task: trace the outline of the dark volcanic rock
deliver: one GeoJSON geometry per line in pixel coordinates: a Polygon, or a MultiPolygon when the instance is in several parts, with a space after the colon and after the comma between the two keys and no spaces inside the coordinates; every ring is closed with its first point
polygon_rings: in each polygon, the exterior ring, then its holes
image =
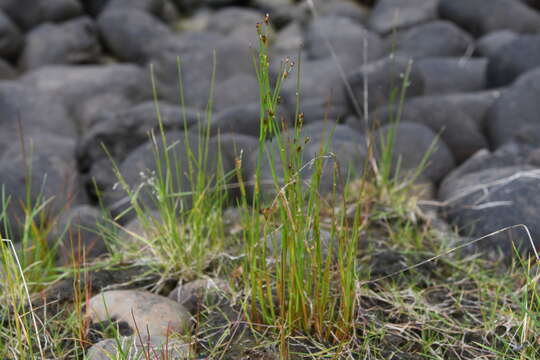
{"type": "MultiPolygon", "coordinates": [[[[242,134],[256,137],[258,138],[260,134],[260,104],[255,102],[228,108],[216,114],[213,118],[211,124],[211,134],[214,135],[228,133],[242,134]]],[[[277,110],[276,118],[278,121],[286,126],[290,124],[290,119],[289,115],[283,107],[282,107],[277,110]]]]}
{"type": "MultiPolygon", "coordinates": [[[[200,169],[206,174],[212,174],[212,178],[207,181],[215,183],[217,177],[229,172],[234,169],[234,163],[230,154],[234,152],[234,145],[236,139],[236,150],[240,151],[245,146],[242,137],[227,138],[225,145],[224,140],[216,138],[210,139],[206,146],[206,140],[193,133],[173,132],[166,133],[166,139],[168,146],[168,156],[175,161],[171,166],[171,183],[173,187],[172,192],[184,192],[194,190],[189,168],[191,163],[195,170],[200,169]],[[205,151],[207,146],[208,152],[206,162],[197,165],[197,160],[201,149],[205,151]],[[219,154],[220,148],[227,149],[228,153],[219,154]],[[193,155],[188,154],[187,148],[189,148],[193,155]]],[[[165,152],[162,139],[158,138],[156,142],[159,151],[156,151],[156,145],[148,142],[138,147],[129,154],[120,165],[120,170],[127,184],[133,189],[140,189],[139,200],[145,208],[153,210],[156,206],[152,183],[157,182],[158,170],[156,163],[156,155],[160,159],[161,163],[165,164],[165,152]]],[[[121,187],[104,190],[104,200],[114,213],[126,207],[127,195],[121,187]]],[[[189,208],[191,204],[191,196],[186,196],[182,200],[184,208],[189,208]]],[[[165,176],[166,170],[162,168],[162,176],[165,176]]],[[[251,147],[251,141],[247,147],[251,147]]]]}
{"type": "Polygon", "coordinates": [[[370,13],[370,9],[368,7],[364,6],[357,2],[343,1],[337,1],[315,0],[314,2],[317,12],[319,16],[337,16],[350,18],[356,22],[364,24],[368,21],[370,13]]]}
{"type": "Polygon", "coordinates": [[[436,134],[427,127],[421,124],[413,123],[400,123],[396,125],[387,125],[378,130],[375,136],[377,143],[377,158],[381,156],[382,144],[390,134],[390,130],[394,127],[394,139],[392,168],[395,175],[398,171],[401,176],[417,171],[422,162],[423,158],[429,153],[431,147],[434,146],[426,166],[421,173],[418,180],[423,181],[438,182],[455,167],[454,157],[443,140],[437,139],[436,134]]]}
{"type": "Polygon", "coordinates": [[[103,12],[100,16],[98,22],[100,31],[106,45],[120,60],[142,64],[149,60],[160,47],[172,36],[172,32],[159,19],[148,13],[137,9],[111,9],[103,12]]]}
{"type": "Polygon", "coordinates": [[[80,2],[83,7],[84,11],[94,17],[96,17],[105,7],[110,0],[80,0],[80,2]]]}
{"type": "MultiPolygon", "coordinates": [[[[395,41],[397,54],[402,53],[410,56],[416,59],[428,57],[457,57],[464,56],[474,48],[473,40],[471,36],[452,23],[447,21],[434,21],[424,24],[418,25],[403,33],[398,35],[395,41]]],[[[391,40],[393,35],[388,35],[391,40]]]]}
{"type": "Polygon", "coordinates": [[[77,123],[78,129],[82,132],[86,131],[92,124],[101,111],[114,111],[130,107],[134,104],[142,101],[151,99],[151,87],[149,75],[142,69],[134,65],[126,64],[112,64],[100,66],[89,65],[81,66],[48,66],[25,74],[21,79],[22,83],[33,87],[51,95],[60,102],[64,104],[77,123]]]}
{"type": "Polygon", "coordinates": [[[219,10],[212,14],[208,22],[208,30],[224,35],[228,35],[232,33],[240,27],[249,27],[256,36],[256,32],[255,28],[256,24],[262,22],[265,14],[254,9],[232,6],[234,7],[227,7],[219,10]]]}
{"type": "Polygon", "coordinates": [[[26,134],[23,136],[24,140],[24,146],[21,142],[21,138],[11,142],[6,148],[1,151],[0,161],[12,161],[19,158],[22,164],[22,154],[26,153],[28,157],[32,154],[39,154],[50,158],[54,158],[58,163],[62,163],[72,168],[76,168],[75,153],[75,148],[76,144],[75,137],[71,138],[63,136],[58,136],[57,134],[44,132],[41,133],[37,132],[36,133],[26,134]]]}
{"type": "Polygon", "coordinates": [[[485,74],[487,66],[487,60],[480,58],[429,58],[416,61],[415,66],[424,78],[424,90],[426,94],[442,94],[479,91],[486,88],[485,74]]]}
{"type": "Polygon", "coordinates": [[[516,39],[520,35],[510,30],[500,30],[491,32],[478,39],[476,45],[476,54],[482,57],[490,58],[503,46],[511,42],[516,39]]]}
{"type": "Polygon", "coordinates": [[[463,112],[475,123],[478,129],[484,129],[484,121],[487,111],[500,96],[501,92],[497,90],[488,90],[490,91],[485,91],[470,93],[459,93],[436,95],[428,95],[409,100],[412,101],[426,102],[431,103],[436,112],[443,108],[452,109],[458,108],[463,112]]]}
{"type": "Polygon", "coordinates": [[[540,117],[540,103],[538,100],[540,97],[540,69],[536,69],[521,75],[516,81],[513,86],[502,91],[500,98],[497,99],[486,115],[486,132],[492,147],[497,148],[506,142],[510,140],[513,136],[524,128],[530,125],[538,124],[540,117]]]}
{"type": "MultiPolygon", "coordinates": [[[[0,160],[0,186],[3,186],[6,196],[10,197],[7,219],[11,228],[12,239],[18,241],[23,230],[25,222],[25,212],[23,206],[39,206],[47,201],[42,213],[46,222],[57,216],[66,205],[70,203],[75,204],[80,203],[82,199],[80,183],[76,170],[74,162],[69,163],[57,156],[49,156],[43,153],[33,153],[23,157],[21,152],[18,157],[0,160]],[[27,188],[30,192],[28,197],[27,188]]],[[[40,219],[33,219],[38,222],[38,227],[40,219]]]]}
{"type": "MultiPolygon", "coordinates": [[[[337,125],[332,122],[317,121],[302,128],[298,143],[293,143],[294,129],[282,133],[280,140],[287,149],[286,153],[291,155],[291,151],[297,152],[299,145],[303,148],[301,155],[301,163],[305,165],[316,158],[322,161],[322,171],[319,189],[322,193],[330,193],[333,188],[335,164],[339,164],[338,180],[336,186],[338,192],[342,190],[342,186],[347,180],[347,175],[353,179],[362,175],[367,149],[364,135],[344,125],[337,125]]],[[[273,183],[272,171],[269,159],[274,158],[278,182],[283,183],[283,165],[280,158],[277,138],[266,143],[261,165],[261,180],[263,184],[263,198],[268,199],[273,199],[276,193],[273,183]]],[[[308,186],[316,166],[305,166],[302,171],[301,176],[308,186]]],[[[255,164],[258,156],[258,152],[254,152],[250,161],[255,164]]],[[[254,171],[249,176],[249,180],[254,180],[254,171]]]]}
{"type": "Polygon", "coordinates": [[[30,69],[49,64],[76,64],[97,62],[101,54],[101,47],[98,38],[98,32],[95,23],[89,17],[81,17],[59,24],[47,23],[39,26],[30,31],[27,36],[25,46],[20,59],[20,64],[23,69],[30,69]]]}
{"type": "MultiPolygon", "coordinates": [[[[462,162],[479,150],[487,147],[487,142],[474,120],[458,105],[445,100],[441,100],[435,96],[427,96],[410,99],[406,102],[400,112],[399,122],[411,122],[423,124],[428,127],[436,134],[440,134],[441,138],[448,146],[452,152],[457,162],[462,162]]],[[[397,107],[393,106],[388,106],[377,109],[370,114],[370,121],[378,123],[382,125],[388,124],[397,114],[397,107]]]]}
{"type": "Polygon", "coordinates": [[[202,109],[206,108],[209,99],[213,74],[216,85],[239,74],[253,74],[252,53],[248,44],[238,40],[226,38],[221,35],[210,32],[186,32],[176,37],[163,48],[158,51],[150,61],[154,66],[154,71],[158,89],[163,99],[177,104],[179,97],[178,58],[181,64],[181,84],[184,90],[184,98],[186,106],[202,109]],[[216,67],[214,73],[214,54],[216,67]]]}
{"type": "Polygon", "coordinates": [[[0,86],[0,112],[2,115],[0,118],[0,126],[3,130],[0,133],[0,153],[10,144],[18,141],[22,137],[30,137],[36,134],[49,133],[70,138],[74,138],[76,135],[75,127],[63,106],[55,101],[56,99],[31,87],[12,82],[3,82],[0,86]],[[19,129],[23,130],[21,135],[19,129]]]}
{"type": "Polygon", "coordinates": [[[161,121],[164,131],[175,130],[184,130],[184,127],[188,128],[198,120],[199,114],[193,110],[187,109],[161,102],[156,103],[148,101],[123,110],[103,112],[97,117],[95,123],[83,137],[78,148],[79,160],[84,167],[96,160],[107,156],[102,149],[103,145],[115,160],[123,160],[133,149],[149,140],[150,132],[153,131],[155,135],[159,137],[159,121],[161,121]]]}
{"type": "Polygon", "coordinates": [[[540,31],[540,15],[532,9],[518,1],[512,0],[490,0],[489,5],[489,17],[486,12],[486,4],[485,0],[440,0],[439,5],[439,13],[442,18],[455,22],[459,26],[463,28],[476,36],[480,36],[496,30],[511,30],[520,33],[533,33],[540,31]]]}
{"type": "Polygon", "coordinates": [[[382,34],[388,33],[395,29],[407,28],[421,23],[433,20],[437,18],[437,8],[438,0],[410,0],[406,1],[398,0],[379,0],[373,10],[368,23],[370,28],[382,34]]]}
{"type": "Polygon", "coordinates": [[[91,16],[96,17],[105,9],[109,10],[120,9],[124,10],[135,9],[147,12],[160,17],[166,12],[167,0],[80,0],[84,8],[85,12],[89,13],[91,16]]]}
{"type": "MultiPolygon", "coordinates": [[[[320,120],[324,118],[324,109],[336,108],[340,112],[347,110],[347,100],[345,88],[338,68],[332,59],[319,59],[321,60],[302,61],[300,68],[300,86],[299,97],[301,106],[300,111],[306,110],[306,114],[312,114],[305,117],[305,122],[308,123],[320,120]]],[[[289,77],[284,82],[281,95],[284,106],[289,114],[295,114],[297,105],[297,84],[296,80],[298,67],[296,65],[289,77]]]]}
{"type": "Polygon", "coordinates": [[[94,182],[100,190],[109,189],[118,181],[117,177],[114,173],[111,162],[104,148],[117,164],[121,163],[131,151],[149,140],[150,132],[153,131],[156,137],[160,138],[159,120],[161,120],[164,131],[183,130],[198,121],[199,114],[193,110],[185,109],[165,103],[158,103],[159,111],[159,116],[154,102],[145,102],[124,110],[116,111],[101,112],[97,118],[96,122],[82,138],[77,150],[77,155],[80,169],[85,175],[84,181],[89,192],[95,193],[94,182]]]}
{"type": "Polygon", "coordinates": [[[380,38],[375,34],[367,30],[359,24],[348,18],[339,16],[328,16],[317,18],[310,23],[306,30],[304,39],[305,43],[305,48],[309,58],[314,59],[328,58],[332,56],[326,42],[329,41],[341,64],[347,69],[362,63],[365,59],[369,62],[381,58],[385,52],[385,48],[380,38]]]}
{"type": "Polygon", "coordinates": [[[499,87],[509,85],[520,75],[525,72],[535,68],[540,67],[540,35],[522,35],[502,46],[490,56],[487,71],[487,76],[488,86],[493,87],[499,87]]]}
{"type": "Polygon", "coordinates": [[[100,228],[106,226],[106,222],[98,209],[87,205],[83,205],[72,208],[65,212],[57,219],[50,235],[50,241],[60,241],[60,262],[65,265],[86,261],[90,261],[101,255],[105,254],[108,250],[100,228]]]}
{"type": "Polygon", "coordinates": [[[197,8],[204,7],[219,8],[229,6],[245,5],[250,1],[246,0],[173,0],[175,4],[181,11],[190,12],[197,8]]]}
{"type": "Polygon", "coordinates": [[[395,56],[397,57],[390,57],[371,63],[362,66],[357,70],[348,75],[348,79],[355,99],[359,104],[363,104],[364,94],[364,80],[367,75],[368,106],[370,110],[377,107],[385,105],[392,101],[392,94],[394,94],[394,101],[398,101],[400,92],[404,85],[407,86],[405,97],[412,97],[424,94],[424,78],[421,72],[413,65],[412,61],[405,57],[395,56]],[[408,84],[404,84],[407,76],[408,74],[408,84]]]}
{"type": "Polygon", "coordinates": [[[512,142],[507,143],[492,153],[489,150],[485,149],[480,150],[455,169],[446,177],[444,181],[452,181],[470,173],[477,172],[489,169],[493,169],[516,166],[522,166],[527,164],[533,149],[530,145],[512,141],[512,142]]]}
{"type": "Polygon", "coordinates": [[[45,22],[60,22],[81,15],[83,10],[81,4],[76,0],[0,0],[0,7],[16,24],[24,30],[28,30],[35,26],[45,22]]]}
{"type": "Polygon", "coordinates": [[[215,84],[212,106],[212,112],[218,112],[231,107],[239,106],[248,103],[258,102],[260,97],[259,90],[259,86],[256,75],[254,74],[241,73],[221,82],[215,84]]]}
{"type": "Polygon", "coordinates": [[[24,41],[23,36],[18,28],[6,14],[0,10],[0,57],[7,58],[11,59],[16,57],[19,53],[23,45],[24,41]]]}
{"type": "MultiPolygon", "coordinates": [[[[538,212],[540,208],[540,196],[538,190],[538,169],[530,167],[513,167],[494,168],[472,173],[443,182],[439,192],[439,199],[447,203],[446,217],[460,228],[463,234],[473,236],[478,238],[513,225],[524,224],[529,228],[536,247],[540,246],[540,228],[536,220],[539,216],[538,212]]],[[[496,252],[501,251],[504,257],[510,258],[514,255],[513,246],[522,252],[531,252],[532,247],[528,237],[523,228],[516,228],[489,237],[478,243],[479,249],[488,252],[496,252]]]]}
{"type": "Polygon", "coordinates": [[[165,0],[109,0],[105,9],[107,11],[118,9],[127,10],[135,10],[135,9],[147,12],[153,14],[160,17],[163,13],[165,5],[165,0]]]}
{"type": "Polygon", "coordinates": [[[17,72],[13,67],[13,66],[4,60],[0,58],[0,80],[11,80],[17,77],[17,72]]]}

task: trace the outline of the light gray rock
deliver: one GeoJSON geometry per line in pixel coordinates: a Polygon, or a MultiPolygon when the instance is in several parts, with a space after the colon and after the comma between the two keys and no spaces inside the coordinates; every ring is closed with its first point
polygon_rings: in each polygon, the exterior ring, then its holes
{"type": "Polygon", "coordinates": [[[437,8],[439,0],[409,0],[405,1],[399,0],[379,0],[374,8],[368,22],[369,27],[379,33],[386,34],[393,30],[397,30],[433,20],[437,19],[437,8]]]}
{"type": "Polygon", "coordinates": [[[182,284],[179,282],[176,288],[169,294],[169,298],[183,305],[190,313],[195,314],[200,307],[204,305],[210,305],[218,303],[222,297],[229,295],[232,292],[228,282],[222,279],[216,278],[209,278],[207,279],[201,279],[182,284]]]}
{"type": "Polygon", "coordinates": [[[191,325],[191,317],[188,311],[180,304],[170,299],[144,291],[132,290],[114,290],[112,291],[106,291],[92,297],[87,304],[86,315],[91,321],[95,323],[103,321],[112,320],[119,322],[126,322],[135,334],[137,328],[145,334],[152,336],[161,336],[165,337],[177,334],[183,334],[187,332],[191,325]]]}
{"type": "Polygon", "coordinates": [[[174,338],[168,338],[164,336],[150,336],[142,335],[140,336],[122,337],[118,339],[106,339],[92,346],[87,352],[86,357],[89,360],[106,360],[115,359],[119,357],[126,360],[138,360],[143,359],[148,356],[153,357],[159,354],[160,358],[171,360],[180,360],[191,359],[193,355],[190,344],[174,338]]]}

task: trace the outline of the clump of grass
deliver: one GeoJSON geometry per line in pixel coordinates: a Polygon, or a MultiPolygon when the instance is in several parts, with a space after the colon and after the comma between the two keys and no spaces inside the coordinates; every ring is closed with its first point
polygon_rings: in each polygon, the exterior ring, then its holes
{"type": "MultiPolygon", "coordinates": [[[[23,230],[19,232],[20,239],[17,243],[3,235],[0,242],[0,356],[2,358],[31,359],[41,359],[62,357],[68,353],[82,353],[82,345],[71,341],[73,347],[68,350],[64,349],[67,340],[76,334],[80,336],[83,323],[80,312],[48,312],[48,304],[36,305],[37,293],[48,285],[66,274],[66,270],[56,266],[56,246],[49,246],[48,242],[50,224],[43,227],[35,225],[45,219],[43,212],[49,202],[38,196],[35,203],[30,202],[31,197],[27,195],[23,230]]],[[[8,214],[11,208],[8,196],[2,190],[2,201],[0,211],[0,221],[4,225],[1,233],[12,234],[8,214]]],[[[80,298],[74,302],[79,305],[83,302],[80,298]]],[[[30,195],[30,188],[28,184],[26,190],[30,195]]]]}
{"type": "MultiPolygon", "coordinates": [[[[273,326],[278,330],[280,341],[280,353],[282,358],[289,358],[289,338],[302,333],[315,336],[318,340],[336,342],[347,341],[353,334],[353,321],[355,317],[355,260],[359,226],[353,226],[350,233],[345,225],[346,216],[333,216],[327,226],[331,237],[336,239],[337,247],[325,243],[321,234],[321,215],[323,203],[319,190],[327,146],[323,141],[320,148],[320,155],[308,164],[313,169],[311,177],[307,183],[302,179],[302,171],[305,167],[301,137],[302,115],[297,111],[292,138],[282,136],[282,127],[276,115],[281,85],[288,76],[293,64],[287,60],[282,64],[281,72],[273,88],[269,73],[268,36],[267,32],[268,20],[267,16],[263,23],[258,25],[259,53],[255,63],[261,98],[259,152],[256,168],[254,196],[251,205],[244,198],[245,227],[244,240],[246,244],[245,283],[250,298],[246,310],[252,322],[273,326]],[[269,205],[261,202],[261,167],[264,161],[270,166],[276,197],[269,205]],[[268,240],[278,233],[279,241],[272,254],[267,250],[268,240]],[[277,153],[277,159],[266,141],[269,137],[273,137],[277,153]]],[[[337,201],[337,165],[334,169],[333,201],[337,201]]],[[[358,225],[359,217],[355,216],[354,223],[358,225]]]]}
{"type": "MultiPolygon", "coordinates": [[[[114,220],[118,220],[127,212],[133,212],[144,230],[145,234],[128,233],[133,241],[126,243],[118,242],[118,232],[107,236],[112,239],[112,247],[125,253],[127,259],[142,258],[150,265],[154,265],[164,278],[180,276],[187,279],[199,277],[213,260],[217,258],[224,248],[222,210],[227,200],[226,185],[228,177],[223,171],[220,150],[214,168],[210,152],[210,126],[212,102],[212,90],[208,104],[205,119],[201,119],[197,134],[198,138],[194,141],[187,128],[187,121],[184,117],[184,137],[171,144],[164,129],[157,100],[156,86],[152,72],[152,80],[159,128],[157,133],[150,132],[150,140],[155,162],[155,170],[150,173],[144,186],[133,188],[126,182],[117,166],[113,164],[120,185],[127,194],[131,206],[114,220]],[[153,217],[147,215],[154,209],[157,216],[153,217]],[[144,201],[150,198],[150,203],[144,201]]],[[[178,62],[179,83],[182,83],[180,62],[178,62]]],[[[180,98],[184,109],[182,91],[180,98]]]]}

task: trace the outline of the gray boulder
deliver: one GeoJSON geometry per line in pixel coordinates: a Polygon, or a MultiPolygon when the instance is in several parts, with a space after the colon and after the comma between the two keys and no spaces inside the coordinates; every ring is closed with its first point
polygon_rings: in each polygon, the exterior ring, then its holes
{"type": "Polygon", "coordinates": [[[406,1],[398,0],[379,0],[376,4],[370,16],[368,24],[370,28],[379,33],[384,34],[390,33],[393,30],[397,30],[410,27],[415,25],[437,19],[437,10],[438,0],[410,0],[406,1]]]}
{"type": "Polygon", "coordinates": [[[50,242],[54,242],[59,241],[60,249],[60,263],[67,266],[77,263],[89,262],[102,255],[107,253],[108,249],[103,236],[102,232],[107,225],[106,221],[101,213],[98,209],[88,205],[79,205],[67,210],[59,216],[56,220],[50,234],[50,242]]]}
{"type": "Polygon", "coordinates": [[[540,96],[540,69],[534,69],[520,76],[511,87],[504,89],[499,97],[488,111],[486,115],[485,125],[488,138],[493,148],[497,148],[511,140],[514,135],[528,126],[538,124],[540,117],[540,104],[538,100],[540,96]]]}
{"type": "Polygon", "coordinates": [[[24,39],[22,34],[17,26],[13,22],[4,12],[0,10],[0,57],[5,58],[11,59],[16,58],[20,51],[24,43],[24,39]]]}
{"type": "MultiPolygon", "coordinates": [[[[165,150],[163,140],[159,137],[155,144],[148,142],[138,147],[129,154],[120,165],[120,171],[126,182],[133,189],[140,189],[139,200],[144,208],[151,210],[156,208],[156,199],[152,185],[160,176],[156,158],[161,162],[161,177],[166,175],[165,157],[167,153],[171,161],[170,166],[172,191],[177,193],[188,192],[194,190],[195,182],[194,174],[189,171],[191,165],[195,172],[201,171],[208,176],[207,180],[209,184],[215,184],[218,178],[235,169],[234,156],[242,151],[248,154],[252,152],[252,146],[251,137],[244,138],[240,136],[235,136],[209,139],[208,143],[198,134],[190,132],[186,133],[173,131],[166,134],[167,150],[165,150]],[[201,163],[197,162],[198,157],[202,155],[206,152],[206,160],[201,163]]],[[[111,189],[105,189],[103,194],[104,203],[115,213],[126,208],[129,203],[127,195],[121,187],[115,187],[111,189]]],[[[178,200],[182,202],[184,210],[191,207],[191,195],[182,195],[178,200]]],[[[229,181],[236,181],[235,177],[229,181]]]]}
{"type": "Polygon", "coordinates": [[[67,108],[70,114],[76,122],[78,130],[83,132],[89,129],[101,111],[115,111],[133,106],[135,104],[152,98],[151,92],[150,75],[138,66],[127,64],[112,64],[99,66],[90,65],[78,66],[48,66],[26,73],[21,79],[22,83],[47,93],[56,99],[67,108]]]}
{"type": "MultiPolygon", "coordinates": [[[[343,125],[337,125],[332,122],[324,122],[320,121],[308,125],[302,128],[298,142],[294,144],[294,129],[282,133],[280,140],[285,148],[289,158],[293,152],[300,155],[300,161],[303,166],[301,177],[308,187],[316,167],[307,165],[315,159],[322,161],[322,170],[319,188],[320,194],[328,194],[333,190],[334,180],[334,175],[337,175],[337,182],[336,187],[338,192],[343,190],[342,185],[346,183],[348,177],[353,179],[362,175],[367,151],[366,141],[363,134],[343,125]],[[336,164],[339,164],[339,172],[334,174],[336,164]],[[302,151],[298,152],[298,147],[302,147],[302,151]]],[[[272,160],[275,166],[278,183],[283,186],[284,177],[283,166],[289,166],[281,161],[277,138],[266,143],[261,159],[261,178],[263,198],[267,200],[275,199],[276,190],[270,164],[272,160]]],[[[250,175],[249,180],[254,180],[254,171],[259,152],[254,152],[251,158],[253,172],[250,175]]]]}
{"type": "Polygon", "coordinates": [[[428,127],[435,133],[440,135],[442,140],[447,144],[458,163],[462,162],[479,150],[488,146],[485,138],[475,122],[460,106],[447,101],[441,100],[435,96],[428,96],[424,97],[419,97],[408,100],[400,110],[397,106],[388,106],[379,108],[370,114],[370,121],[378,124],[385,125],[391,122],[397,115],[399,110],[400,117],[399,122],[410,122],[422,124],[428,127]]]}
{"type": "Polygon", "coordinates": [[[212,112],[218,112],[231,107],[240,106],[244,104],[258,102],[260,97],[259,88],[259,84],[255,74],[241,73],[220,82],[216,83],[214,89],[212,107],[212,112]]]}
{"type": "Polygon", "coordinates": [[[418,181],[425,181],[437,183],[455,167],[455,161],[451,152],[443,141],[437,138],[436,134],[427,127],[421,124],[404,122],[396,125],[387,125],[383,127],[376,132],[374,137],[376,142],[376,156],[380,161],[384,147],[381,145],[386,142],[391,131],[394,131],[394,136],[392,152],[392,176],[406,176],[416,172],[421,164],[424,158],[429,155],[427,166],[419,173],[418,181]],[[429,153],[431,148],[433,151],[429,153]]]}
{"type": "Polygon", "coordinates": [[[486,89],[486,76],[487,60],[480,58],[428,58],[419,60],[415,64],[417,70],[422,74],[424,81],[424,92],[429,95],[471,92],[480,91],[486,89]]]}
{"type": "Polygon", "coordinates": [[[36,134],[41,134],[46,133],[69,138],[75,138],[76,134],[76,129],[64,106],[56,102],[55,98],[33,88],[29,86],[25,86],[14,82],[3,82],[0,86],[0,125],[2,129],[0,133],[0,155],[4,149],[9,145],[15,143],[20,143],[18,139],[31,137],[36,134]]]}
{"type": "Polygon", "coordinates": [[[511,84],[519,75],[535,68],[540,67],[540,35],[521,35],[501,47],[489,57],[489,62],[487,68],[487,78],[488,86],[493,87],[501,87],[511,84]]]}
{"type": "Polygon", "coordinates": [[[478,39],[476,43],[476,54],[482,57],[490,58],[503,46],[511,42],[516,39],[520,35],[510,30],[497,30],[499,31],[494,31],[487,34],[478,39]]]}
{"type": "Polygon", "coordinates": [[[140,10],[157,16],[161,16],[163,14],[165,6],[165,0],[108,0],[106,5],[102,9],[107,11],[114,10],[140,10]]]}
{"type": "Polygon", "coordinates": [[[507,143],[495,151],[491,152],[487,149],[481,149],[446,176],[445,181],[452,181],[461,177],[467,174],[492,169],[520,166],[526,165],[530,159],[530,155],[533,151],[532,146],[515,141],[507,143]]]}
{"type": "MultiPolygon", "coordinates": [[[[411,97],[423,95],[425,91],[425,87],[424,76],[411,60],[405,57],[397,56],[393,57],[388,57],[362,66],[353,72],[349,74],[347,78],[352,89],[354,100],[359,104],[364,104],[364,82],[367,76],[367,103],[370,110],[387,104],[393,101],[398,101],[402,88],[406,87],[405,97],[411,97]],[[408,74],[408,84],[404,83],[408,74]]],[[[350,99],[354,109],[354,104],[353,99],[350,99]]]]}
{"type": "Polygon", "coordinates": [[[85,197],[81,190],[79,179],[73,162],[66,162],[61,157],[48,155],[43,153],[32,153],[25,156],[21,152],[18,156],[0,161],[0,186],[9,200],[7,212],[7,219],[11,230],[9,234],[13,240],[19,241],[22,235],[25,224],[25,207],[35,208],[44,204],[39,216],[33,219],[38,226],[48,226],[47,223],[53,221],[67,204],[77,204],[83,202],[85,197]]]}
{"type": "Polygon", "coordinates": [[[20,28],[26,31],[42,23],[49,22],[60,22],[82,15],[83,10],[81,4],[76,0],[0,0],[0,7],[20,28]]]}
{"type": "Polygon", "coordinates": [[[218,84],[239,74],[253,74],[252,52],[247,44],[233,38],[229,39],[221,35],[210,32],[185,32],[171,40],[166,47],[155,53],[150,62],[154,67],[154,73],[158,89],[163,99],[174,103],[178,102],[180,92],[178,87],[183,86],[185,105],[191,107],[205,110],[211,93],[212,77],[214,76],[214,84],[218,84]],[[181,85],[178,76],[178,61],[180,61],[181,69],[181,85]],[[214,73],[214,53],[216,69],[214,73]]]}
{"type": "MultiPolygon", "coordinates": [[[[212,135],[231,133],[248,135],[258,138],[260,134],[260,104],[257,102],[240,105],[227,108],[226,109],[215,114],[215,115],[212,119],[210,131],[212,135]]],[[[284,124],[286,126],[290,125],[290,117],[286,110],[282,107],[279,107],[275,117],[279,122],[284,124]]]]}
{"type": "MultiPolygon", "coordinates": [[[[538,222],[540,203],[540,197],[538,192],[539,170],[535,168],[523,166],[492,168],[449,179],[444,181],[439,191],[439,199],[446,203],[445,214],[447,219],[458,227],[464,235],[478,238],[514,225],[525,224],[531,233],[533,243],[537,249],[540,244],[540,230],[538,222]]],[[[490,253],[501,253],[502,257],[506,259],[512,258],[514,254],[514,246],[520,253],[532,253],[532,245],[524,228],[515,228],[488,237],[477,244],[478,250],[490,253]]]]}
{"type": "Polygon", "coordinates": [[[252,32],[256,34],[256,30],[255,28],[256,24],[262,22],[264,18],[264,13],[253,9],[242,7],[230,6],[232,7],[226,7],[218,10],[212,14],[208,22],[207,30],[224,35],[228,35],[232,33],[240,27],[246,26],[251,28],[252,32]]]}
{"type": "Polygon", "coordinates": [[[446,19],[455,23],[475,36],[481,36],[497,30],[510,30],[520,33],[534,33],[540,31],[540,14],[530,8],[526,5],[514,0],[490,0],[489,5],[489,16],[486,16],[486,4],[485,0],[440,0],[438,9],[440,17],[446,19]]]}
{"type": "Polygon", "coordinates": [[[345,67],[346,71],[363,62],[364,58],[369,62],[381,58],[385,53],[385,47],[378,35],[369,31],[359,24],[349,18],[338,16],[327,16],[314,19],[307,27],[304,38],[306,51],[309,58],[314,59],[331,58],[332,54],[327,45],[327,40],[340,61],[341,65],[345,67]]]}
{"type": "Polygon", "coordinates": [[[174,0],[175,5],[182,11],[188,12],[192,12],[194,10],[202,7],[219,8],[230,6],[234,6],[245,5],[250,1],[247,0],[174,0]]]}
{"type": "MultiPolygon", "coordinates": [[[[472,37],[454,24],[447,21],[434,21],[418,25],[398,35],[395,40],[397,54],[403,53],[417,59],[429,57],[458,57],[463,56],[472,51],[474,47],[474,43],[472,37]]],[[[393,36],[389,34],[389,40],[394,41],[393,36]]]]}
{"type": "Polygon", "coordinates": [[[346,92],[339,69],[331,58],[329,59],[323,59],[302,61],[300,68],[300,87],[297,98],[297,82],[296,80],[298,68],[296,64],[289,76],[283,84],[281,95],[284,107],[290,115],[295,114],[299,97],[300,102],[300,111],[307,113],[303,121],[306,123],[322,120],[326,109],[331,109],[336,108],[338,113],[348,112],[348,106],[346,92]]]}
{"type": "Polygon", "coordinates": [[[155,15],[160,15],[164,11],[165,1],[163,0],[80,0],[85,12],[96,18],[100,13],[106,9],[136,9],[151,13],[155,15]]]}
{"type": "Polygon", "coordinates": [[[97,28],[93,20],[87,17],[81,17],[59,24],[47,23],[34,28],[27,34],[25,46],[19,62],[21,67],[26,70],[35,68],[50,64],[74,64],[93,63],[98,62],[101,52],[101,46],[99,42],[97,28]]]}
{"type": "Polygon", "coordinates": [[[172,32],[159,19],[148,13],[137,9],[131,9],[113,9],[104,11],[99,17],[98,22],[100,32],[108,49],[117,57],[122,61],[134,62],[141,64],[146,63],[161,46],[172,36],[172,32]]]}
{"type": "Polygon", "coordinates": [[[89,192],[97,197],[95,186],[100,190],[109,189],[118,181],[117,177],[114,173],[112,161],[119,165],[135,148],[149,141],[151,131],[160,138],[159,120],[165,131],[184,130],[199,120],[199,114],[193,110],[187,109],[161,102],[157,104],[153,102],[145,102],[124,110],[114,111],[104,111],[99,114],[94,125],[84,134],[77,148],[77,156],[80,170],[84,175],[84,181],[89,192]]]}
{"type": "Polygon", "coordinates": [[[12,65],[3,59],[0,58],[0,80],[12,80],[18,76],[18,72],[14,69],[12,65]]]}

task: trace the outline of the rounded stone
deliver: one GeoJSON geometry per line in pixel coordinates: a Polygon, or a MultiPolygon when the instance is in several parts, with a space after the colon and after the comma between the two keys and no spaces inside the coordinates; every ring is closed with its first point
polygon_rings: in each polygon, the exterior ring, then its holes
{"type": "Polygon", "coordinates": [[[190,315],[184,306],[170,299],[144,291],[134,290],[114,290],[104,292],[93,297],[89,301],[86,312],[89,319],[93,322],[97,322],[109,320],[114,320],[118,322],[126,322],[135,334],[137,329],[152,336],[169,336],[175,333],[184,333],[190,328],[190,315]]]}
{"type": "Polygon", "coordinates": [[[144,359],[146,355],[150,355],[152,359],[155,354],[160,354],[160,358],[172,360],[191,359],[190,345],[176,339],[172,339],[162,336],[133,336],[131,337],[122,337],[118,339],[105,339],[94,345],[89,349],[86,355],[86,359],[91,360],[107,360],[120,358],[128,360],[144,359]]]}

